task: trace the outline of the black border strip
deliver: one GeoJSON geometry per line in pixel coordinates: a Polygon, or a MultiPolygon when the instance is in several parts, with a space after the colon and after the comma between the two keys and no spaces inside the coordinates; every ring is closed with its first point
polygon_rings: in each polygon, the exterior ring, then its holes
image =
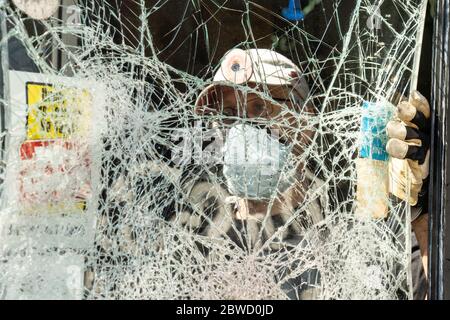
{"type": "Polygon", "coordinates": [[[447,146],[447,140],[450,135],[450,126],[448,122],[449,102],[450,93],[449,72],[450,55],[448,50],[450,43],[449,38],[450,0],[436,0],[436,15],[434,24],[433,45],[432,84],[431,102],[433,107],[432,128],[434,135],[431,145],[430,191],[429,206],[430,210],[429,231],[429,286],[428,297],[433,300],[450,299],[450,222],[450,168],[446,167],[450,154],[450,150],[447,146]]]}

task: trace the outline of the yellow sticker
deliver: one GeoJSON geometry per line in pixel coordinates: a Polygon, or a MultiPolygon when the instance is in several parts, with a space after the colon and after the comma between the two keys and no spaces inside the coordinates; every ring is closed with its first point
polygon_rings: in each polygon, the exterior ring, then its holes
{"type": "Polygon", "coordinates": [[[89,128],[90,110],[92,99],[90,93],[84,89],[61,87],[56,88],[55,86],[41,83],[26,83],[28,112],[27,125],[27,140],[37,140],[71,138],[86,136],[89,128]]]}

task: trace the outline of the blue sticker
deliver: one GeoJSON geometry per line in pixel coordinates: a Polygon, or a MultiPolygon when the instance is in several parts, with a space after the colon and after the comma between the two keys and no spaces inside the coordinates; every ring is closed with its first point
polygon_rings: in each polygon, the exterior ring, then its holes
{"type": "Polygon", "coordinates": [[[301,9],[300,2],[300,0],[289,0],[289,4],[288,7],[282,9],[282,16],[288,20],[291,21],[296,21],[303,20],[305,16],[301,9]]]}
{"type": "Polygon", "coordinates": [[[363,106],[360,133],[360,145],[359,156],[362,158],[368,158],[383,161],[387,161],[389,156],[386,151],[386,146],[388,138],[386,130],[387,122],[392,118],[393,112],[392,106],[388,103],[383,103],[379,102],[377,103],[364,101],[363,106]]]}

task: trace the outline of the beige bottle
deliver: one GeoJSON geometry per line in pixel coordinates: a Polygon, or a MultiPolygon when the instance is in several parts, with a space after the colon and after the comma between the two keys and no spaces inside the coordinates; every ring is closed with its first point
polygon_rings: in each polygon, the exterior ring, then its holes
{"type": "Polygon", "coordinates": [[[359,147],[359,156],[356,160],[357,183],[356,200],[356,216],[360,218],[373,218],[375,219],[386,218],[388,214],[389,194],[389,157],[386,151],[386,144],[388,139],[386,131],[386,125],[393,115],[394,111],[394,106],[385,100],[380,102],[364,102],[362,110],[361,125],[359,147]]]}

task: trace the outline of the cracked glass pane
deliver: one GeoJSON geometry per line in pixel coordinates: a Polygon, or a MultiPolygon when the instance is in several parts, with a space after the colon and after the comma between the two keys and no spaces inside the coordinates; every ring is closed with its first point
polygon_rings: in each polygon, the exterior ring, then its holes
{"type": "MultiPolygon", "coordinates": [[[[1,10],[3,90],[2,133],[2,203],[0,219],[0,293],[3,298],[134,299],[407,299],[412,298],[410,206],[389,194],[396,181],[390,173],[392,160],[386,152],[386,123],[395,117],[395,106],[416,88],[426,0],[316,0],[238,1],[196,0],[62,1],[58,11],[47,1],[5,1],[1,10]]],[[[407,186],[404,196],[408,199],[415,191],[407,186]]],[[[407,173],[407,182],[415,179],[407,173]]]]}

